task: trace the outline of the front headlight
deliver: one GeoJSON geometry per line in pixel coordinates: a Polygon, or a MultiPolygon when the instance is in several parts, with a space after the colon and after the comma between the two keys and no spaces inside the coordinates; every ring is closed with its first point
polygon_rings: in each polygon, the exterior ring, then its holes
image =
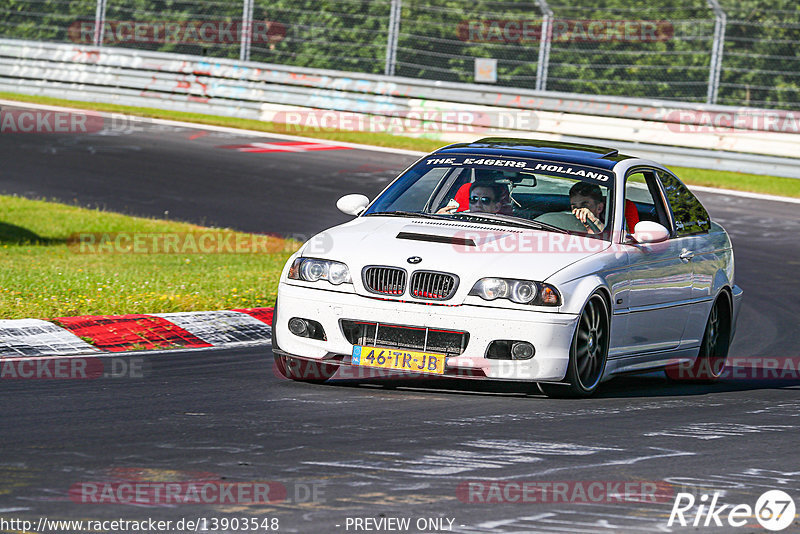
{"type": "Polygon", "coordinates": [[[293,261],[288,273],[288,278],[298,280],[313,282],[320,280],[326,280],[332,284],[337,285],[344,283],[352,283],[349,271],[346,265],[340,262],[310,258],[298,258],[293,261]]]}
{"type": "Polygon", "coordinates": [[[537,297],[538,289],[534,282],[524,281],[516,281],[512,285],[510,299],[515,302],[523,304],[527,304],[533,301],[537,297]]]}
{"type": "Polygon", "coordinates": [[[520,304],[526,304],[546,306],[558,306],[561,302],[560,295],[554,286],[540,282],[514,279],[494,278],[482,278],[475,284],[469,294],[479,296],[485,300],[491,301],[500,298],[504,298],[520,304]]]}
{"type": "Polygon", "coordinates": [[[494,278],[485,278],[476,283],[472,291],[486,300],[493,300],[497,298],[506,298],[509,294],[509,285],[504,279],[494,278]]]}

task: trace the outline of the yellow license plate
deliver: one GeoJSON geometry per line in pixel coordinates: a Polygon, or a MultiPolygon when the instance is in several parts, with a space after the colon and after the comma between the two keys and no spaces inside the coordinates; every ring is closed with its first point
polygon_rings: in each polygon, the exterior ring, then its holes
{"type": "Polygon", "coordinates": [[[442,354],[406,350],[402,349],[391,349],[368,346],[354,346],[351,364],[356,365],[389,369],[421,373],[444,374],[446,356],[442,354]]]}

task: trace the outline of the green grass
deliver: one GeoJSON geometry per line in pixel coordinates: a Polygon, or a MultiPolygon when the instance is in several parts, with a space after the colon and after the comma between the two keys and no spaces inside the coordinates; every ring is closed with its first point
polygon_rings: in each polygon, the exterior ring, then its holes
{"type": "Polygon", "coordinates": [[[131,254],[100,252],[100,246],[83,254],[67,240],[76,232],[170,233],[206,233],[224,235],[232,233],[243,241],[253,236],[226,230],[210,229],[190,224],[132,217],[55,203],[0,195],[0,318],[53,318],[62,316],[190,311],[271,306],[274,302],[281,268],[298,243],[273,237],[268,238],[270,252],[248,253],[216,253],[212,254],[186,253],[131,254]]]}
{"type": "MultiPolygon", "coordinates": [[[[0,98],[13,100],[128,114],[146,117],[167,119],[275,133],[289,134],[347,142],[427,152],[433,151],[447,143],[440,140],[427,138],[414,138],[380,133],[306,129],[300,130],[282,124],[245,119],[232,118],[192,113],[98,103],[74,101],[47,97],[0,92],[0,98]]],[[[722,188],[793,197],[800,197],[800,179],[681,167],[669,167],[687,184],[722,188]]]]}
{"type": "Polygon", "coordinates": [[[688,184],[737,190],[791,197],[800,197],[800,179],[749,174],[745,173],[729,172],[670,166],[669,168],[679,177],[688,184]]]}

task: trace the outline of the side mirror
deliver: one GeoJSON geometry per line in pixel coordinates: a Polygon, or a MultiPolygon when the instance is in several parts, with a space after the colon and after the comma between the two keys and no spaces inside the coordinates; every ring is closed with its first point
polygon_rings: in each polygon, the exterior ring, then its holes
{"type": "Polygon", "coordinates": [[[358,194],[350,194],[342,197],[337,201],[336,205],[339,210],[348,215],[357,216],[362,213],[369,203],[369,198],[364,195],[358,194]]]}
{"type": "Polygon", "coordinates": [[[641,221],[636,224],[632,236],[635,241],[642,244],[663,242],[669,238],[669,231],[661,224],[651,221],[641,221]]]}

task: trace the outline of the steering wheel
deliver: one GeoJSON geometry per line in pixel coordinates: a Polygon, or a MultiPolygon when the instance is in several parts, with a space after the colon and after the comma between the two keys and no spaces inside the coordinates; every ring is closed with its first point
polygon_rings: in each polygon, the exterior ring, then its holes
{"type": "MultiPolygon", "coordinates": [[[[562,211],[560,212],[551,212],[545,213],[535,218],[534,221],[537,221],[570,231],[583,232],[587,232],[586,228],[572,212],[562,211]]],[[[593,232],[600,233],[600,230],[590,220],[588,223],[593,232]]]]}

